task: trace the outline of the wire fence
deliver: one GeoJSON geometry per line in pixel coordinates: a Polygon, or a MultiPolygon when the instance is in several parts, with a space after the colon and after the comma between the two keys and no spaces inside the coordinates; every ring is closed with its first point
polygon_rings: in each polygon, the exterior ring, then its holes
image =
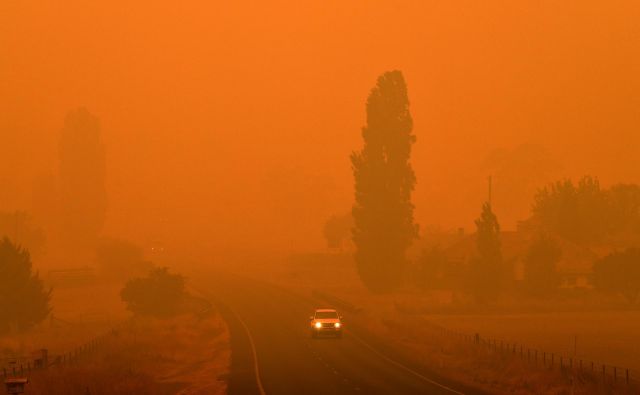
{"type": "Polygon", "coordinates": [[[90,340],[68,351],[57,354],[49,354],[48,349],[41,349],[29,355],[23,355],[0,358],[0,373],[4,379],[15,377],[28,377],[33,373],[39,370],[64,366],[77,365],[81,360],[102,347],[111,339],[117,336],[127,323],[127,321],[90,340]]]}
{"type": "MultiPolygon", "coordinates": [[[[52,354],[46,349],[41,349],[25,355],[13,355],[9,357],[0,357],[0,376],[4,379],[15,377],[28,377],[33,373],[39,370],[58,367],[76,365],[82,362],[85,357],[104,347],[108,341],[119,335],[129,325],[133,324],[133,320],[125,320],[107,331],[76,347],[68,351],[56,354],[52,354]]],[[[194,297],[193,302],[198,304],[194,308],[194,315],[199,319],[205,319],[213,310],[213,306],[207,299],[203,298],[194,297]]],[[[52,323],[61,323],[72,326],[74,324],[52,316],[51,319],[52,323]]]]}
{"type": "Polygon", "coordinates": [[[528,346],[523,343],[511,342],[495,338],[482,336],[478,333],[472,334],[453,330],[431,323],[433,327],[438,329],[445,335],[458,338],[475,346],[483,348],[508,357],[518,359],[536,367],[556,370],[566,377],[572,379],[583,379],[600,380],[603,384],[611,386],[625,385],[631,388],[640,388],[640,371],[629,368],[604,363],[572,355],[552,352],[528,346]]]}

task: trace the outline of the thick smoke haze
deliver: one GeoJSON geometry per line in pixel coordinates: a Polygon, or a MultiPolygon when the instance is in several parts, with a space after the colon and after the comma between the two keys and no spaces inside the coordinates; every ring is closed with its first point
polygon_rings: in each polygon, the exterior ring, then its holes
{"type": "Polygon", "coordinates": [[[188,2],[111,0],[50,2],[0,1],[0,209],[47,213],[40,194],[59,188],[58,146],[66,115],[84,106],[99,119],[106,156],[107,211],[104,232],[147,245],[159,243],[200,256],[221,257],[244,251],[297,251],[323,247],[322,226],[329,217],[349,211],[353,201],[353,179],[348,156],[361,145],[361,128],[365,123],[365,101],[379,74],[400,68],[406,77],[416,138],[411,161],[418,180],[413,198],[420,227],[472,228],[487,191],[487,177],[492,173],[494,209],[504,229],[511,229],[528,214],[534,189],[553,179],[591,174],[607,185],[619,182],[640,182],[640,50],[640,4],[636,1],[607,2],[591,1],[466,1],[444,2],[416,1],[290,1],[188,2]]]}

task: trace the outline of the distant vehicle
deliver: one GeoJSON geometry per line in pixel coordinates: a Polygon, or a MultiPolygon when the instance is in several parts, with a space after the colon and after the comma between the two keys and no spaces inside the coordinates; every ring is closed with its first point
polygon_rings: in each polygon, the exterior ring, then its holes
{"type": "Polygon", "coordinates": [[[331,335],[337,337],[342,337],[342,333],[343,327],[342,318],[335,309],[316,309],[313,316],[310,317],[310,327],[311,335],[314,339],[320,335],[331,335]]]}

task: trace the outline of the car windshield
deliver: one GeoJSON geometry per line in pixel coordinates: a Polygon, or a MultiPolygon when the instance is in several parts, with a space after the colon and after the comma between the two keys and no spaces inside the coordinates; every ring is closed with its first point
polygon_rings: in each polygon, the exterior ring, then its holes
{"type": "Polygon", "coordinates": [[[318,319],[331,319],[338,318],[338,315],[336,311],[317,311],[315,314],[315,318],[318,319]]]}

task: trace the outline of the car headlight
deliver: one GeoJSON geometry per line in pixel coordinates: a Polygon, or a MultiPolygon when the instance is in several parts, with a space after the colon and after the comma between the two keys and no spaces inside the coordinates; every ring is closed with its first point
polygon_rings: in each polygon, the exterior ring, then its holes
{"type": "Polygon", "coordinates": [[[319,328],[318,329],[322,327],[322,324],[319,322],[317,322],[314,324],[315,328],[319,328]]]}
{"type": "Polygon", "coordinates": [[[335,328],[339,328],[341,327],[341,323],[339,322],[337,322],[334,324],[335,328]]]}

